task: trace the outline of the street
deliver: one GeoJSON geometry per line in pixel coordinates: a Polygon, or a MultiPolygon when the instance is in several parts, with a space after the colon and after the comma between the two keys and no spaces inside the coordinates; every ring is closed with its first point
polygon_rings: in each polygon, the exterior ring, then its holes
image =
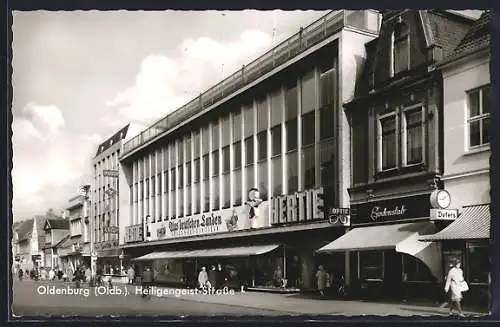
{"type": "MultiPolygon", "coordinates": [[[[135,294],[136,286],[117,284],[110,292],[103,287],[98,289],[102,294],[96,294],[95,288],[82,287],[79,294],[41,294],[45,293],[75,293],[74,283],[53,282],[25,280],[21,282],[15,281],[13,285],[13,304],[12,311],[15,316],[37,315],[44,316],[48,315],[61,316],[157,316],[215,316],[219,315],[242,316],[255,316],[326,315],[343,315],[352,316],[371,315],[386,316],[390,315],[403,316],[443,316],[448,318],[448,311],[447,307],[416,305],[400,303],[378,303],[358,301],[326,300],[316,299],[299,294],[278,294],[251,292],[218,295],[190,294],[185,290],[166,288],[154,288],[158,292],[147,299],[141,298],[139,294],[135,294]]],[[[466,312],[467,317],[482,316],[487,312],[466,312]]]]}
{"type": "Polygon", "coordinates": [[[108,294],[96,295],[93,289],[83,288],[81,294],[72,295],[42,294],[46,288],[40,286],[55,286],[51,289],[65,290],[67,286],[74,290],[74,283],[70,283],[24,280],[20,282],[16,280],[13,284],[13,297],[12,312],[14,316],[46,316],[50,315],[67,317],[74,316],[151,316],[159,315],[166,316],[198,316],[231,315],[244,316],[253,315],[274,316],[291,314],[287,312],[283,312],[230,305],[205,303],[174,298],[157,297],[153,296],[149,299],[144,299],[135,294],[123,295],[114,295],[108,294]]]}

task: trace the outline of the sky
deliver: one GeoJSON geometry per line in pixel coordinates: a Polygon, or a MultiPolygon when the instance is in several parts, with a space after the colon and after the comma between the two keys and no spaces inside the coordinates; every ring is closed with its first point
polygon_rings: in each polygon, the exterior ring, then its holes
{"type": "Polygon", "coordinates": [[[188,102],[199,94],[296,32],[328,12],[326,11],[247,11],[157,11],[85,11],[52,11],[13,12],[13,76],[13,101],[12,105],[13,121],[13,220],[20,220],[45,213],[50,207],[59,213],[77,193],[80,185],[90,182],[91,159],[100,143],[130,122],[147,126],[188,102]]]}

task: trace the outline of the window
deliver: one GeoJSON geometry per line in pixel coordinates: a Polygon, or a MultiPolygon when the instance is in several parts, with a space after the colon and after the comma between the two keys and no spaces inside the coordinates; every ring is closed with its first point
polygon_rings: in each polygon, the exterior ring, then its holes
{"type": "Polygon", "coordinates": [[[281,153],[282,146],[281,131],[281,125],[277,125],[271,129],[271,134],[272,142],[271,147],[272,145],[272,156],[280,155],[281,153]]]}
{"type": "Polygon", "coordinates": [[[335,70],[332,66],[331,68],[327,68],[327,70],[323,70],[320,74],[320,107],[322,108],[334,103],[335,87],[335,70]]]}
{"type": "Polygon", "coordinates": [[[203,203],[203,212],[208,212],[210,209],[210,184],[208,179],[204,180],[206,181],[203,181],[204,194],[203,203]]]}
{"type": "Polygon", "coordinates": [[[478,89],[468,92],[468,121],[467,119],[469,138],[469,147],[481,146],[489,143],[490,110],[491,102],[490,94],[491,90],[491,86],[489,85],[478,89]]]}
{"type": "Polygon", "coordinates": [[[213,177],[212,179],[213,183],[212,187],[213,201],[213,210],[219,210],[220,206],[220,188],[219,177],[213,177]]]}
{"type": "Polygon", "coordinates": [[[186,185],[189,186],[191,185],[192,178],[191,163],[192,162],[187,162],[186,165],[186,185]]]}
{"type": "Polygon", "coordinates": [[[210,145],[209,144],[210,137],[209,128],[207,125],[206,127],[202,129],[201,133],[202,149],[202,154],[204,154],[209,153],[210,149],[209,148],[210,145]]]}
{"type": "Polygon", "coordinates": [[[288,172],[288,194],[292,194],[298,191],[298,164],[297,151],[292,151],[294,152],[290,152],[285,156],[287,156],[288,172]]]}
{"type": "Polygon", "coordinates": [[[222,148],[222,173],[226,173],[229,172],[230,168],[230,150],[229,146],[225,146],[227,147],[222,148]]]}
{"type": "Polygon", "coordinates": [[[278,90],[272,93],[271,98],[271,127],[276,125],[281,124],[283,115],[283,102],[281,89],[278,90]]]}
{"type": "Polygon", "coordinates": [[[248,105],[243,108],[244,128],[244,136],[245,138],[250,136],[254,134],[254,128],[255,124],[254,119],[254,109],[252,105],[248,105]]]}
{"type": "Polygon", "coordinates": [[[198,158],[194,160],[194,174],[193,183],[198,183],[200,180],[200,158],[198,158]]]}
{"type": "Polygon", "coordinates": [[[267,98],[265,97],[257,101],[257,132],[265,131],[267,129],[268,125],[268,113],[267,98]]]}
{"type": "Polygon", "coordinates": [[[248,137],[250,138],[245,139],[245,163],[246,165],[253,164],[254,160],[254,146],[253,137],[248,137]]]}
{"type": "Polygon", "coordinates": [[[172,190],[172,191],[176,189],[176,169],[174,168],[171,169],[170,186],[170,190],[172,190]]]}
{"type": "Polygon", "coordinates": [[[302,188],[306,190],[311,189],[315,187],[315,161],[314,146],[309,146],[302,149],[302,179],[304,184],[302,188]]]}
{"type": "Polygon", "coordinates": [[[249,165],[245,167],[246,183],[246,189],[248,190],[251,188],[256,187],[255,183],[254,172],[254,165],[249,165]]]}
{"type": "Polygon", "coordinates": [[[467,267],[467,275],[464,277],[471,283],[488,283],[488,275],[491,270],[489,262],[489,251],[487,245],[467,243],[467,258],[468,262],[467,267]]]}
{"type": "Polygon", "coordinates": [[[298,86],[294,85],[289,87],[288,87],[285,94],[285,120],[290,120],[298,116],[298,100],[297,87],[298,86]]]}
{"type": "Polygon", "coordinates": [[[408,282],[417,281],[433,281],[434,278],[428,267],[419,259],[409,255],[402,254],[403,270],[403,281],[410,281],[408,282]]]}
{"type": "Polygon", "coordinates": [[[360,264],[361,280],[369,281],[372,280],[376,281],[380,281],[384,279],[384,251],[363,251],[362,252],[358,252],[360,264]]]}
{"type": "Polygon", "coordinates": [[[210,174],[209,155],[207,154],[203,156],[203,179],[206,180],[210,177],[210,174]]]}
{"type": "Polygon", "coordinates": [[[212,152],[212,176],[218,176],[219,172],[219,154],[217,150],[212,152]]]}
{"type": "Polygon", "coordinates": [[[237,111],[233,113],[232,118],[232,139],[234,143],[242,138],[242,127],[241,123],[242,123],[240,110],[238,109],[237,111]]]}
{"type": "MultiPolygon", "coordinates": [[[[286,139],[287,151],[292,151],[297,149],[298,143],[298,134],[297,119],[293,119],[286,122],[286,139]]],[[[307,131],[305,130],[303,129],[303,131],[307,131]]]]}
{"type": "Polygon", "coordinates": [[[257,135],[258,149],[258,161],[265,160],[267,157],[267,133],[265,130],[257,135]]]}
{"type": "Polygon", "coordinates": [[[199,157],[200,153],[200,133],[196,131],[194,131],[193,134],[193,148],[194,158],[199,157]]]}
{"type": "Polygon", "coordinates": [[[397,145],[396,132],[396,117],[394,113],[392,113],[385,117],[379,118],[378,123],[379,137],[378,141],[379,145],[379,170],[385,170],[397,167],[396,166],[396,149],[397,145]]]}
{"type": "Polygon", "coordinates": [[[308,113],[306,112],[314,111],[316,107],[316,83],[314,71],[313,71],[302,77],[301,102],[302,106],[301,109],[303,114],[308,113]]]}
{"type": "Polygon", "coordinates": [[[200,183],[198,182],[193,184],[193,196],[192,194],[193,200],[192,198],[193,204],[193,214],[197,214],[200,213],[200,191],[201,193],[200,187],[200,183]]]}
{"type": "Polygon", "coordinates": [[[229,115],[225,115],[227,116],[222,117],[220,121],[221,129],[221,133],[222,133],[220,142],[222,147],[226,146],[231,143],[230,128],[230,124],[229,115]]]}
{"type": "Polygon", "coordinates": [[[191,139],[190,135],[189,135],[184,138],[185,142],[185,157],[184,159],[186,162],[191,160],[192,150],[191,143],[191,139]]]}
{"type": "Polygon", "coordinates": [[[368,119],[366,114],[358,113],[353,113],[352,118],[352,156],[353,182],[354,184],[366,182],[368,179],[368,148],[369,144],[368,133],[368,119]]]}
{"type": "Polygon", "coordinates": [[[213,122],[212,123],[212,150],[218,149],[220,144],[219,143],[219,125],[217,121],[217,120],[213,122]]]}
{"type": "Polygon", "coordinates": [[[414,164],[422,162],[423,156],[423,130],[422,117],[423,111],[421,107],[417,109],[407,110],[403,112],[403,125],[404,123],[403,132],[403,146],[407,150],[403,152],[405,160],[404,161],[406,165],[414,164]]]}
{"type": "Polygon", "coordinates": [[[241,155],[241,142],[238,141],[233,144],[233,169],[237,169],[241,168],[241,164],[242,160],[241,155]]]}
{"type": "Polygon", "coordinates": [[[223,173],[222,178],[222,183],[223,185],[220,193],[223,197],[222,206],[223,209],[231,207],[230,206],[230,192],[231,188],[230,181],[230,174],[228,171],[227,173],[223,173]]]}
{"type": "Polygon", "coordinates": [[[260,193],[260,195],[263,200],[267,200],[268,194],[268,178],[267,165],[267,161],[263,161],[258,164],[258,189],[260,193]]]}
{"type": "Polygon", "coordinates": [[[314,144],[315,140],[315,112],[310,112],[302,116],[302,146],[306,146],[309,145],[314,144]]]}
{"type": "Polygon", "coordinates": [[[407,24],[402,23],[398,23],[394,31],[393,36],[392,66],[392,75],[396,74],[400,72],[405,71],[409,69],[409,29],[407,24]]]}
{"type": "Polygon", "coordinates": [[[242,178],[241,169],[238,169],[233,171],[233,183],[234,196],[233,194],[234,200],[234,206],[238,206],[242,204],[242,178]]]}
{"type": "Polygon", "coordinates": [[[272,158],[272,180],[273,196],[275,197],[283,194],[283,186],[282,184],[283,178],[282,174],[283,170],[281,156],[277,156],[272,158]]]}

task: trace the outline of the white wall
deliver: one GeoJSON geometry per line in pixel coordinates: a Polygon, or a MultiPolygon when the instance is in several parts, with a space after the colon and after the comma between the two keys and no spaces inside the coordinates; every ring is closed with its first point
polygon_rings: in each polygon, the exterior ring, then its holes
{"type": "Polygon", "coordinates": [[[484,55],[443,71],[444,103],[444,174],[443,178],[445,186],[452,196],[452,203],[449,208],[458,208],[464,205],[490,203],[489,192],[490,186],[489,175],[489,160],[491,153],[488,146],[477,151],[471,151],[467,149],[468,136],[467,125],[467,91],[490,83],[489,57],[484,55]]]}

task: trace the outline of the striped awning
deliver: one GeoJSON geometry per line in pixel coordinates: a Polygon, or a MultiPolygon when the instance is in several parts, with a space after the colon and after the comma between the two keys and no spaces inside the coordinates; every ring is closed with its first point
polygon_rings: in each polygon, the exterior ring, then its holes
{"type": "Polygon", "coordinates": [[[464,206],[461,214],[454,222],[436,234],[426,235],[419,238],[420,241],[434,241],[457,240],[467,240],[490,239],[490,224],[491,219],[490,208],[490,204],[483,204],[481,205],[476,205],[464,206]]]}
{"type": "Polygon", "coordinates": [[[265,254],[279,247],[278,243],[270,245],[263,245],[249,246],[225,248],[204,249],[196,250],[174,251],[156,251],[137,258],[131,259],[134,261],[147,261],[163,259],[188,258],[196,258],[219,257],[244,257],[265,254]]]}

